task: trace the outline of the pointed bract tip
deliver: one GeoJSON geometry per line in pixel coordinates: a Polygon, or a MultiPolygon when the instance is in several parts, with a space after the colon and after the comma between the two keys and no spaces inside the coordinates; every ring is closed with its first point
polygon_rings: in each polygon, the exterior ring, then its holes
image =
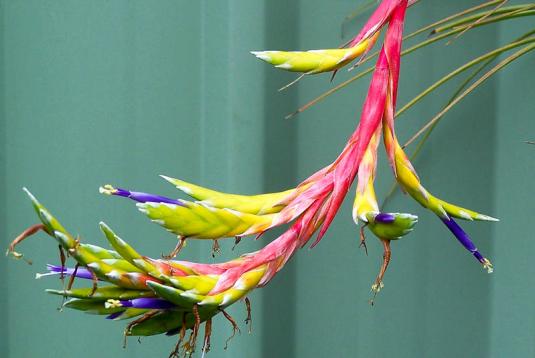
{"type": "Polygon", "coordinates": [[[437,208],[439,211],[439,213],[436,213],[439,217],[444,218],[450,218],[450,216],[441,204],[439,204],[438,203],[437,208]]]}
{"type": "Polygon", "coordinates": [[[104,234],[106,238],[107,238],[109,242],[113,241],[115,242],[119,240],[121,240],[122,241],[112,229],[104,223],[102,221],[99,225],[101,230],[104,234]]]}
{"type": "Polygon", "coordinates": [[[66,242],[69,240],[69,237],[62,232],[57,230],[54,230],[54,236],[60,240],[66,242]]]}
{"type": "Polygon", "coordinates": [[[337,63],[337,64],[341,64],[342,63],[348,59],[352,56],[352,53],[350,52],[346,53],[337,63]]]}
{"type": "Polygon", "coordinates": [[[150,280],[146,282],[147,285],[152,291],[153,287],[159,288],[163,288],[165,286],[153,281],[150,280]]]}
{"type": "Polygon", "coordinates": [[[282,64],[274,66],[277,68],[284,69],[291,69],[292,67],[292,65],[288,63],[284,63],[282,64]]]}
{"type": "Polygon", "coordinates": [[[37,202],[37,200],[33,194],[26,188],[28,187],[23,187],[22,189],[28,196],[33,202],[37,202]]]}
{"type": "Polygon", "coordinates": [[[458,213],[458,215],[462,218],[466,220],[473,221],[473,219],[470,214],[469,215],[466,211],[462,210],[459,210],[458,213]]]}
{"type": "Polygon", "coordinates": [[[478,214],[476,217],[476,219],[486,221],[492,221],[496,222],[500,221],[499,219],[489,216],[481,214],[478,214]]]}
{"type": "Polygon", "coordinates": [[[271,57],[268,53],[268,51],[251,51],[250,53],[257,57],[258,58],[264,61],[269,62],[271,61],[271,57]]]}
{"type": "Polygon", "coordinates": [[[112,232],[111,228],[104,222],[102,221],[100,221],[99,224],[100,229],[105,232],[112,232]]]}
{"type": "Polygon", "coordinates": [[[148,210],[144,207],[140,207],[138,203],[137,205],[138,209],[141,213],[148,215],[149,214],[148,210]]]}
{"type": "Polygon", "coordinates": [[[45,289],[45,292],[51,294],[58,295],[62,295],[66,292],[62,290],[49,289],[45,289]]]}
{"type": "Polygon", "coordinates": [[[150,206],[152,206],[147,203],[135,203],[135,204],[139,211],[145,210],[146,212],[146,208],[150,206]]]}
{"type": "Polygon", "coordinates": [[[395,215],[399,217],[404,219],[408,219],[416,221],[418,221],[418,216],[413,214],[407,213],[392,213],[395,215]]]}
{"type": "Polygon", "coordinates": [[[162,174],[158,175],[163,179],[171,183],[176,179],[173,178],[162,174]]]}

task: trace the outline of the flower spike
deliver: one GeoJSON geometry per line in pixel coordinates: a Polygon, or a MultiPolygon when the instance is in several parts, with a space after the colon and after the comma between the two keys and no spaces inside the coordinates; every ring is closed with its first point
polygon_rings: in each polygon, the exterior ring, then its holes
{"type": "Polygon", "coordinates": [[[400,67],[400,55],[406,7],[415,1],[399,0],[383,0],[360,32],[351,42],[349,48],[290,52],[276,51],[252,52],[259,58],[285,70],[313,74],[337,70],[366,53],[373,47],[382,29],[386,27],[385,36],[362,109],[359,124],[336,159],[291,189],[279,192],[255,195],[241,195],[220,192],[166,176],[161,177],[192,199],[172,198],[105,185],[99,189],[102,194],[128,198],[134,201],[138,209],[180,239],[171,257],[153,258],[144,256],[101,221],[100,228],[112,249],[83,243],[81,238],[72,236],[44,206],[26,189],[40,222],[23,231],[9,246],[8,252],[19,259],[23,256],[14,249],[28,237],[42,231],[60,244],[60,265],[47,265],[48,273],[38,274],[36,278],[69,276],[69,282],[60,289],[46,290],[50,294],[60,295],[67,299],[62,306],[92,314],[102,315],[111,320],[130,320],[124,331],[124,336],[177,335],[178,339],[171,356],[194,354],[201,324],[205,324],[202,356],[210,349],[212,322],[220,313],[233,327],[233,335],[240,330],[235,320],[225,309],[243,299],[248,313],[246,321],[250,321],[250,303],[247,297],[252,291],[269,283],[299,249],[312,241],[311,248],[322,240],[343,202],[354,180],[358,178],[352,218],[360,227],[361,244],[365,244],[364,229],[368,228],[380,241],[383,247],[383,262],[372,287],[374,297],[384,286],[383,279],[391,258],[391,241],[399,239],[412,231],[418,220],[414,214],[380,212],[374,187],[377,163],[377,148],[382,134],[389,160],[399,185],[419,203],[436,214],[469,252],[491,273],[493,268],[454,219],[479,220],[497,220],[485,215],[453,205],[435,197],[425,189],[395,135],[394,122],[400,67]],[[237,242],[244,236],[255,234],[257,238],[268,230],[281,225],[288,225],[284,232],[258,251],[244,254],[230,261],[217,263],[203,263],[172,259],[189,238],[215,240],[234,236],[237,242]],[[91,280],[89,287],[72,287],[75,279],[91,280]],[[73,268],[66,266],[67,256],[76,262],[73,268]]]}
{"type": "Polygon", "coordinates": [[[273,65],[277,68],[293,72],[300,72],[308,75],[321,73],[335,71],[351,62],[358,57],[368,52],[375,42],[379,34],[378,33],[370,38],[354,44],[350,48],[344,49],[326,49],[303,51],[252,51],[251,54],[264,61],[273,65]]]}
{"type": "Polygon", "coordinates": [[[484,269],[486,269],[488,273],[493,273],[493,266],[490,261],[481,254],[476,247],[469,237],[456,222],[452,217],[448,218],[443,218],[441,219],[448,228],[455,236],[458,240],[468,251],[472,253],[475,258],[482,264],[484,269]]]}
{"type": "Polygon", "coordinates": [[[241,195],[224,193],[209,189],[177,179],[161,175],[161,177],[173,185],[179,190],[196,200],[200,204],[221,209],[226,208],[245,213],[259,215],[270,214],[280,212],[284,206],[282,202],[294,194],[297,189],[290,189],[285,191],[273,193],[256,195],[241,195]]]}
{"type": "MultiPolygon", "coordinates": [[[[379,124],[369,143],[358,169],[358,177],[356,193],[353,208],[353,219],[358,226],[360,220],[364,223],[360,231],[360,245],[364,247],[367,253],[364,231],[364,227],[368,227],[382,243],[384,248],[383,261],[379,272],[372,287],[372,292],[376,295],[384,286],[383,279],[389,264],[391,257],[390,241],[398,239],[411,232],[417,221],[417,217],[411,214],[391,213],[380,213],[374,189],[374,182],[377,163],[377,148],[381,131],[381,124],[379,124]]],[[[373,298],[371,301],[373,305],[373,298]]]]}
{"type": "Polygon", "coordinates": [[[424,207],[435,213],[457,238],[462,245],[475,256],[478,261],[482,264],[485,269],[492,273],[492,266],[489,260],[483,257],[479,252],[469,237],[454,220],[454,218],[469,220],[498,221],[497,219],[446,202],[434,196],[424,188],[414,168],[399,143],[394,132],[388,125],[383,125],[386,150],[394,152],[394,161],[390,164],[395,168],[396,180],[403,189],[407,193],[424,207]]]}
{"type": "MultiPolygon", "coordinates": [[[[172,233],[185,238],[209,239],[214,240],[227,237],[245,236],[262,232],[269,228],[275,218],[274,214],[257,215],[239,211],[229,208],[219,208],[208,205],[208,201],[193,202],[184,200],[176,200],[157,195],[131,191],[124,189],[115,189],[110,185],[106,185],[99,190],[105,194],[126,197],[138,202],[137,206],[140,211],[145,214],[154,222],[162,226],[172,233]]],[[[277,194],[276,198],[283,197],[277,194]]]]}

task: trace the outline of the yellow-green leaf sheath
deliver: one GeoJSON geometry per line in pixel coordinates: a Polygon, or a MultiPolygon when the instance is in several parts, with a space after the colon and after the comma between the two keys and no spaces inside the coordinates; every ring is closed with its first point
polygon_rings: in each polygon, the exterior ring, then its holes
{"type": "Polygon", "coordinates": [[[389,127],[384,125],[384,137],[386,148],[394,148],[394,163],[398,182],[403,189],[424,207],[432,211],[441,218],[447,218],[450,216],[456,218],[468,220],[474,220],[497,221],[497,219],[476,212],[444,201],[434,196],[425,189],[422,185],[419,178],[394,134],[391,131],[389,127]]]}
{"type": "Polygon", "coordinates": [[[98,254],[94,254],[95,250],[79,243],[79,240],[75,239],[43,205],[26,189],[24,189],[30,198],[35,209],[48,234],[57,240],[60,245],[64,249],[77,261],[79,265],[88,267],[98,278],[117,285],[124,288],[135,289],[142,289],[146,288],[144,281],[146,278],[144,273],[127,271],[123,270],[124,265],[113,266],[98,257],[97,255],[114,256],[110,253],[104,255],[104,250],[97,250],[98,254]]]}
{"type": "Polygon", "coordinates": [[[369,179],[369,183],[364,191],[357,191],[354,202],[353,209],[353,218],[354,222],[358,224],[358,219],[366,221],[366,213],[371,212],[379,212],[379,207],[378,207],[375,193],[373,183],[373,179],[371,176],[369,179]]]}
{"type": "Polygon", "coordinates": [[[140,210],[148,216],[151,220],[177,235],[184,237],[192,237],[200,239],[216,239],[227,237],[240,236],[259,233],[267,229],[271,224],[276,214],[257,215],[245,213],[230,209],[221,209],[208,206],[193,202],[183,201],[183,206],[165,203],[140,203],[136,204],[140,210]]]}
{"type": "Polygon", "coordinates": [[[208,206],[221,209],[226,208],[235,210],[244,213],[259,215],[275,213],[279,212],[284,206],[279,203],[293,194],[295,189],[272,193],[256,195],[239,195],[219,192],[180,180],[162,175],[161,177],[177,187],[176,188],[193,198],[201,201],[200,204],[205,204],[208,206]]]}
{"type": "Polygon", "coordinates": [[[209,291],[214,287],[217,280],[212,277],[201,275],[193,277],[175,277],[173,284],[174,287],[154,282],[147,282],[147,285],[159,296],[177,305],[185,308],[189,308],[196,304],[202,307],[215,307],[224,308],[232,304],[242,298],[257,286],[265,273],[266,269],[265,264],[241,275],[235,284],[228,289],[220,293],[210,296],[209,291]]]}
{"type": "Polygon", "coordinates": [[[358,219],[367,222],[366,214],[369,212],[379,213],[379,209],[374,188],[374,183],[377,158],[377,150],[380,134],[380,125],[371,138],[358,169],[358,177],[355,200],[354,201],[352,214],[354,222],[358,225],[358,219]]]}
{"type": "Polygon", "coordinates": [[[68,308],[77,310],[82,311],[89,314],[102,315],[107,315],[119,312],[124,311],[124,308],[120,307],[105,307],[103,301],[94,300],[92,299],[79,299],[75,298],[67,301],[62,306],[68,308]]]}
{"type": "Polygon", "coordinates": [[[153,291],[145,290],[138,290],[126,289],[116,286],[102,286],[95,289],[91,288],[75,288],[68,290],[57,290],[47,289],[46,292],[52,294],[75,298],[90,298],[94,300],[99,300],[104,301],[109,299],[125,300],[146,297],[154,297],[153,291]]]}
{"type": "Polygon", "coordinates": [[[327,49],[303,51],[256,51],[250,52],[258,58],[273,65],[278,68],[293,72],[299,72],[307,74],[315,74],[337,70],[355,59],[359,56],[365,53],[369,46],[373,44],[378,35],[378,33],[369,39],[364,40],[353,47],[345,49],[327,49]]]}
{"type": "Polygon", "coordinates": [[[169,283],[171,279],[168,275],[166,275],[148,260],[142,256],[134,249],[112,231],[105,223],[101,222],[99,225],[111,246],[129,263],[138,269],[154,278],[162,280],[169,283]]]}
{"type": "Polygon", "coordinates": [[[105,249],[95,245],[90,244],[80,243],[80,245],[84,247],[84,248],[95,256],[101,259],[122,259],[122,258],[116,251],[105,249]]]}
{"type": "Polygon", "coordinates": [[[370,140],[368,147],[365,152],[358,171],[358,180],[355,199],[353,209],[353,219],[357,225],[359,220],[365,222],[370,231],[375,234],[378,238],[389,240],[396,240],[411,232],[417,221],[417,217],[413,215],[404,213],[380,213],[374,189],[374,183],[377,159],[377,148],[381,129],[380,125],[370,140]]]}

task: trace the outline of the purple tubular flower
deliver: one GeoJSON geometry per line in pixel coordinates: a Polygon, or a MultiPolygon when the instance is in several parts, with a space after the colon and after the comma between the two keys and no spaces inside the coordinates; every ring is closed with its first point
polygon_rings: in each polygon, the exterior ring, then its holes
{"type": "Polygon", "coordinates": [[[391,223],[395,221],[395,216],[389,213],[380,213],[375,216],[375,221],[382,223],[391,223]]]}
{"type": "Polygon", "coordinates": [[[113,320],[117,318],[123,314],[124,313],[124,309],[123,311],[116,312],[111,314],[107,316],[106,315],[106,319],[113,320]]]}
{"type": "Polygon", "coordinates": [[[170,302],[166,300],[157,298],[137,298],[130,300],[121,300],[120,302],[122,307],[132,308],[149,309],[168,309],[177,307],[170,302]]]}
{"type": "MultiPolygon", "coordinates": [[[[61,266],[47,264],[47,269],[49,273],[43,275],[48,275],[59,274],[63,272],[64,275],[71,276],[74,274],[75,268],[63,267],[63,271],[61,266]]],[[[80,278],[87,279],[91,279],[93,278],[93,274],[87,268],[83,267],[79,267],[76,269],[76,273],[75,277],[80,278]]]]}
{"type": "Polygon", "coordinates": [[[120,196],[127,197],[135,201],[143,203],[147,202],[166,203],[178,205],[183,206],[182,202],[178,200],[156,195],[141,192],[129,191],[125,189],[119,188],[115,188],[110,194],[120,196]]]}
{"type": "Polygon", "coordinates": [[[487,261],[478,250],[474,243],[471,240],[467,233],[463,231],[463,229],[451,218],[440,218],[444,223],[455,236],[458,240],[467,250],[471,252],[476,259],[480,262],[485,265],[487,261]]]}

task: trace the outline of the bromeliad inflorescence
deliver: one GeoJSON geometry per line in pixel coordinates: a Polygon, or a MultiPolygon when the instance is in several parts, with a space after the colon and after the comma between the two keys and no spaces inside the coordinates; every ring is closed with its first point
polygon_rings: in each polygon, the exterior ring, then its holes
{"type": "Polygon", "coordinates": [[[68,298],[64,306],[116,320],[133,319],[125,329],[125,336],[142,336],[159,334],[178,335],[178,341],[172,355],[194,353],[201,326],[204,322],[203,354],[209,350],[213,317],[221,313],[232,325],[235,333],[240,329],[235,321],[224,309],[240,300],[244,300],[247,310],[247,322],[251,321],[248,293],[267,284],[299,248],[307,244],[317,231],[312,247],[322,239],[346,196],[354,180],[358,176],[353,212],[354,221],[360,226],[361,245],[365,246],[365,227],[382,241],[384,249],[383,264],[372,286],[373,296],[383,288],[383,278],[391,257],[390,242],[412,232],[418,217],[408,213],[389,213],[380,211],[374,188],[377,162],[377,148],[382,136],[396,180],[407,193],[423,206],[435,213],[488,271],[492,272],[492,265],[478,250],[454,219],[477,220],[496,220],[490,217],[450,204],[435,197],[425,189],[395,136],[394,121],[400,64],[400,53],[407,0],[383,0],[359,34],[350,42],[348,48],[302,52],[265,51],[252,53],[259,58],[285,70],[313,74],[336,71],[361,56],[365,56],[378,40],[381,29],[386,28],[385,34],[358,126],[335,161],[312,175],[294,188],[280,192],[250,196],[224,193],[204,188],[181,180],[162,176],[192,200],[176,199],[104,185],[99,191],[104,194],[128,198],[135,201],[139,210],[178,238],[177,246],[168,256],[158,259],[143,257],[102,222],[100,226],[112,249],[107,249],[85,243],[71,235],[34,196],[27,191],[41,222],[24,231],[11,245],[8,251],[17,257],[23,257],[14,249],[22,240],[41,230],[58,241],[62,252],[60,265],[48,265],[48,272],[37,277],[57,275],[70,278],[64,290],[47,291],[68,298]],[[271,228],[289,223],[286,231],[259,251],[246,254],[228,262],[208,264],[174,260],[187,239],[214,240],[214,251],[218,250],[217,240],[234,237],[237,242],[247,236],[259,236],[271,228]],[[90,280],[92,284],[86,288],[73,288],[74,278],[90,280]],[[77,261],[74,267],[65,267],[65,253],[77,261]]]}

